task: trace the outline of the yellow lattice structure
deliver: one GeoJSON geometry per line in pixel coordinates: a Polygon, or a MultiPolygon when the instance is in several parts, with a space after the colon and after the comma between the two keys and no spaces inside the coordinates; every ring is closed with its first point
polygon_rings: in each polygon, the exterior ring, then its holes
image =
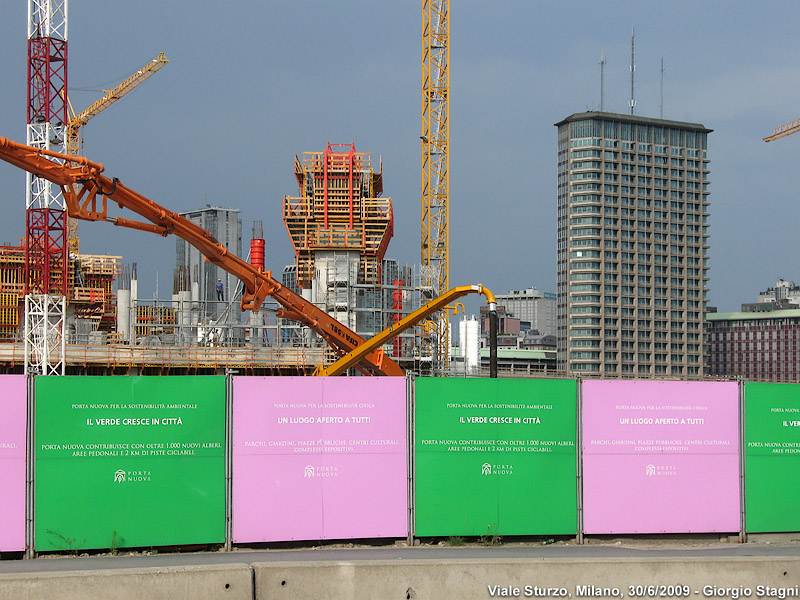
{"type": "MultiPolygon", "coordinates": [[[[163,52],[142,67],[135,73],[113,89],[105,91],[103,96],[79,114],[75,114],[70,103],[69,107],[72,113],[66,128],[66,154],[79,157],[81,150],[80,128],[86,125],[90,119],[99,114],[139,85],[169,62],[163,52]]],[[[79,252],[78,224],[76,220],[68,217],[68,245],[69,251],[75,253],[79,252]]]]}
{"type": "MultiPolygon", "coordinates": [[[[422,154],[421,169],[422,173],[421,240],[421,284],[424,302],[437,297],[449,290],[449,85],[449,0],[423,0],[422,19],[422,154]]],[[[440,311],[422,324],[420,336],[421,357],[431,359],[434,368],[446,369],[449,356],[449,323],[446,311],[440,311]]]]}

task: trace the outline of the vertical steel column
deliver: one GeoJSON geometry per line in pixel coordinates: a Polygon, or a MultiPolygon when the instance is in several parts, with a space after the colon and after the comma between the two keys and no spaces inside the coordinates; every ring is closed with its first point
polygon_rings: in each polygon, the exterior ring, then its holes
{"type": "MultiPolygon", "coordinates": [[[[68,279],[67,224],[64,199],[59,187],[46,180],[26,174],[26,231],[24,272],[26,301],[25,357],[26,373],[31,362],[38,362],[38,374],[64,374],[64,321],[68,279]],[[60,366],[55,368],[51,363],[48,342],[52,336],[60,338],[62,347],[60,366]],[[60,315],[57,309],[58,297],[42,297],[28,304],[29,294],[57,294],[61,300],[60,315]],[[29,355],[28,350],[44,347],[44,351],[36,356],[29,355]],[[28,314],[28,307],[37,307],[38,315],[28,314]],[[37,327],[29,328],[33,322],[37,327]],[[54,313],[48,312],[52,306],[54,313]]],[[[27,145],[62,153],[66,143],[68,50],[68,0],[28,0],[27,38],[28,42],[27,87],[27,145]]]]}
{"type": "Polygon", "coordinates": [[[743,543],[747,542],[746,520],[746,499],[745,495],[746,489],[746,404],[745,383],[741,377],[738,377],[739,397],[739,420],[740,424],[739,433],[739,463],[740,485],[740,523],[739,542],[743,543]]]}
{"type": "Polygon", "coordinates": [[[26,546],[25,559],[35,558],[35,430],[35,376],[27,374],[27,397],[26,408],[27,412],[26,435],[26,546]]]}
{"type": "Polygon", "coordinates": [[[25,374],[30,373],[48,375],[64,375],[65,369],[65,339],[63,334],[66,309],[66,302],[64,296],[36,295],[25,295],[24,350],[25,354],[24,363],[25,374]]]}
{"type": "MultiPolygon", "coordinates": [[[[67,0],[29,0],[28,10],[27,143],[32,146],[60,152],[65,146],[67,115],[67,0]]],[[[27,217],[25,267],[26,292],[66,295],[67,265],[65,204],[59,188],[47,181],[28,175],[28,188],[26,194],[27,217]],[[31,215],[32,210],[43,211],[43,214],[31,215]]]]}
{"type": "Polygon", "coordinates": [[[498,378],[498,357],[497,355],[498,317],[496,309],[490,311],[489,319],[490,323],[489,331],[490,343],[490,378],[498,378]]]}
{"type": "Polygon", "coordinates": [[[413,547],[414,543],[415,525],[415,473],[414,469],[415,457],[415,432],[414,417],[415,395],[415,377],[409,374],[406,378],[407,393],[406,398],[406,410],[407,458],[407,491],[408,513],[408,525],[407,542],[409,547],[413,547]]]}
{"type": "Polygon", "coordinates": [[[583,402],[582,387],[583,379],[579,376],[576,380],[576,469],[577,479],[576,483],[577,505],[577,529],[576,544],[584,544],[583,529],[583,465],[582,424],[583,402]]]}
{"type": "Polygon", "coordinates": [[[66,297],[68,278],[68,267],[66,237],[66,214],[63,210],[47,208],[30,208],[26,211],[25,278],[25,294],[55,294],[66,297]]]}
{"type": "Polygon", "coordinates": [[[233,459],[232,461],[233,445],[233,387],[232,374],[227,372],[225,378],[225,488],[226,517],[225,540],[225,551],[229,552],[232,551],[233,490],[232,483],[233,459]]]}
{"type": "MultiPolygon", "coordinates": [[[[425,295],[424,303],[449,291],[449,57],[450,35],[449,0],[422,0],[422,103],[421,212],[421,286],[425,295]]],[[[447,310],[436,313],[420,326],[419,345],[420,359],[431,359],[431,371],[447,372],[450,352],[449,317],[447,310]]]]}

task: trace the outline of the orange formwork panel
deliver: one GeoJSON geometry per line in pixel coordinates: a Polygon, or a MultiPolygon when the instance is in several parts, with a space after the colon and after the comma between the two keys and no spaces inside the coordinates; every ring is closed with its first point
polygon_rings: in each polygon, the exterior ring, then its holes
{"type": "Polygon", "coordinates": [[[303,161],[296,157],[295,174],[299,187],[300,197],[284,197],[284,222],[296,252],[298,286],[309,289],[314,272],[314,252],[322,250],[359,251],[359,283],[372,284],[380,283],[380,265],[393,232],[393,212],[390,198],[378,198],[384,189],[380,165],[377,172],[373,170],[369,153],[356,152],[354,144],[340,145],[329,144],[323,152],[305,152],[303,161]]]}

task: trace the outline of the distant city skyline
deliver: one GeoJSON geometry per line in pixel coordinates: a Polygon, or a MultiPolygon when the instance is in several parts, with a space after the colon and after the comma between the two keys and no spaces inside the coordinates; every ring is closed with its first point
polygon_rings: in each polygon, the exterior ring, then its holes
{"type": "MultiPolygon", "coordinates": [[[[628,113],[631,25],[636,27],[636,115],[659,118],[661,62],[664,58],[664,118],[704,124],[715,131],[711,139],[710,304],[731,311],[780,278],[798,280],[793,226],[800,218],[792,176],[800,151],[800,134],[766,144],[761,139],[779,125],[800,117],[800,50],[794,26],[800,5],[789,1],[748,4],[674,2],[667,12],[642,3],[614,0],[602,4],[510,1],[501,5],[473,0],[451,5],[451,284],[482,283],[498,293],[535,284],[541,291],[556,291],[556,165],[552,155],[554,124],[565,115],[600,108],[600,54],[604,56],[604,109],[611,112],[628,113]]],[[[376,3],[367,1],[270,3],[243,0],[235,6],[177,0],[160,5],[157,19],[137,5],[88,0],[69,3],[69,85],[72,104],[79,111],[162,50],[171,61],[164,69],[84,128],[85,154],[133,189],[178,212],[208,204],[239,208],[245,233],[256,219],[264,220],[267,267],[278,273],[294,257],[281,217],[282,197],[294,194],[293,157],[331,142],[348,143],[383,159],[385,188],[395,207],[395,236],[386,254],[405,264],[419,262],[420,208],[421,5],[417,3],[376,3]],[[345,56],[351,65],[345,77],[340,68],[345,56]]],[[[162,297],[172,276],[174,242],[101,224],[81,223],[81,249],[87,253],[123,255],[126,263],[139,262],[140,296],[151,296],[158,276],[162,297]]],[[[0,136],[25,141],[26,2],[6,2],[0,8],[0,78],[3,82],[0,136]]],[[[0,191],[6,216],[0,224],[0,241],[16,244],[24,233],[24,175],[6,164],[0,165],[0,191]]]]}

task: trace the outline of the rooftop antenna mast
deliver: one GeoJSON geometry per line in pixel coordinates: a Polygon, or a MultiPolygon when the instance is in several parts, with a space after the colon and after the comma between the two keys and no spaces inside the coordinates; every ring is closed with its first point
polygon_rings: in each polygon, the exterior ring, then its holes
{"type": "Polygon", "coordinates": [[[661,62],[661,67],[660,74],[661,74],[660,81],[660,118],[663,119],[664,115],[664,71],[665,73],[664,66],[664,61],[662,57],[661,62]]]}
{"type": "Polygon", "coordinates": [[[630,66],[631,76],[631,95],[629,103],[630,107],[630,114],[633,115],[636,102],[634,94],[635,66],[635,30],[632,25],[631,48],[631,62],[630,66]]]}
{"type": "Polygon", "coordinates": [[[600,68],[600,111],[603,112],[604,110],[604,72],[605,58],[603,53],[601,51],[600,62],[599,60],[600,68]]]}

